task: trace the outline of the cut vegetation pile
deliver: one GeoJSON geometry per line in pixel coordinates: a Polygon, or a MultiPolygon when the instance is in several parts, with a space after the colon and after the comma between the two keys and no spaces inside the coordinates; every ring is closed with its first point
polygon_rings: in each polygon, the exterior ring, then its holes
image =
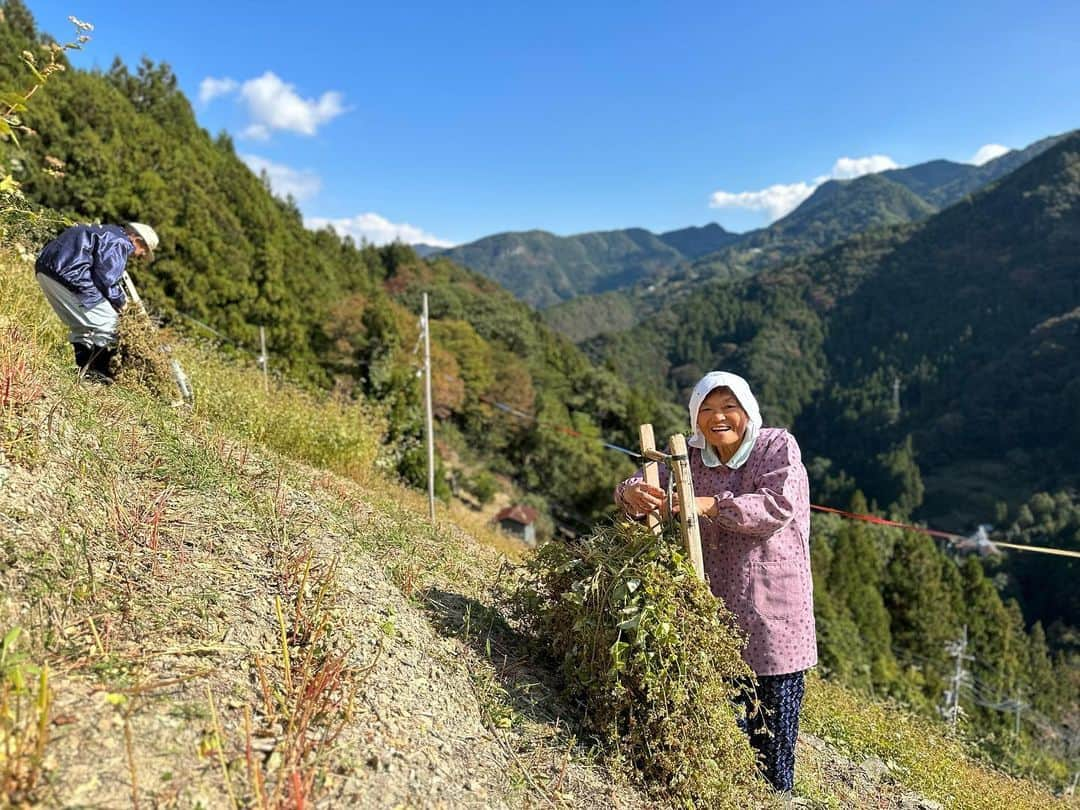
{"type": "Polygon", "coordinates": [[[696,576],[679,547],[676,531],[658,539],[641,525],[626,522],[599,527],[587,539],[545,545],[528,564],[528,574],[516,594],[517,614],[555,656],[571,695],[584,704],[588,725],[626,758],[656,795],[694,806],[734,806],[754,795],[754,758],[744,734],[737,728],[732,705],[737,683],[753,677],[739,653],[745,642],[731,615],[696,576]]]}
{"type": "Polygon", "coordinates": [[[157,325],[139,307],[131,305],[125,308],[119,320],[118,349],[112,363],[118,382],[143,385],[157,396],[164,398],[176,393],[168,358],[162,348],[162,344],[157,325]]]}

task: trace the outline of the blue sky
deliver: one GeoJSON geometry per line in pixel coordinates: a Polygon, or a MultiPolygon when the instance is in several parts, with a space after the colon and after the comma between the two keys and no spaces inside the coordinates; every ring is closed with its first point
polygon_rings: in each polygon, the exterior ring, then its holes
{"type": "Polygon", "coordinates": [[[294,193],[306,218],[379,242],[394,238],[460,243],[501,231],[540,228],[561,234],[635,226],[659,231],[716,221],[735,231],[764,225],[793,206],[824,179],[938,158],[972,161],[984,146],[1021,147],[1041,137],[1080,127],[1080,4],[1076,0],[1037,2],[865,2],[431,3],[120,3],[95,0],[27,0],[41,29],[63,38],[69,13],[95,24],[93,40],[74,60],[79,67],[107,69],[116,54],[133,67],[143,55],[171,64],[206,130],[229,130],[248,164],[267,171],[277,191],[294,193]]]}

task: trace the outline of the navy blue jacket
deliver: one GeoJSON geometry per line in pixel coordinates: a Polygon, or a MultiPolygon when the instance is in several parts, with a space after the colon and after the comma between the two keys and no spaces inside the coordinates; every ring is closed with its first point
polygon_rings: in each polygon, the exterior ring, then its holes
{"type": "Polygon", "coordinates": [[[89,309],[106,300],[119,312],[127,301],[121,283],[128,258],[135,246],[123,228],[111,225],[76,225],[65,230],[42,250],[36,261],[35,271],[54,279],[76,294],[83,307],[89,309]]]}

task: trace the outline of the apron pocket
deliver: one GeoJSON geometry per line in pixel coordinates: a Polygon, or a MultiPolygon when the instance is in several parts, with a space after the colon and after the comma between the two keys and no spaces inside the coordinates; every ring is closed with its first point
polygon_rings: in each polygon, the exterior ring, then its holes
{"type": "Polygon", "coordinates": [[[805,600],[805,577],[803,560],[798,559],[751,563],[749,573],[749,589],[754,610],[761,616],[768,619],[787,619],[799,611],[805,600]]]}

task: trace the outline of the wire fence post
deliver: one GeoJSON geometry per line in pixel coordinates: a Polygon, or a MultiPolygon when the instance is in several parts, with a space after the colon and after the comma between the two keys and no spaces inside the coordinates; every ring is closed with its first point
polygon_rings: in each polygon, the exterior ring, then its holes
{"type": "Polygon", "coordinates": [[[422,320],[423,328],[424,356],[426,438],[427,442],[428,472],[429,519],[433,525],[435,521],[435,475],[432,400],[430,345],[430,329],[428,299],[426,291],[423,295],[423,316],[422,320]]]}
{"type": "Polygon", "coordinates": [[[265,327],[261,324],[259,328],[260,340],[260,354],[258,358],[258,362],[263,371],[264,389],[265,393],[269,391],[268,374],[268,357],[266,348],[265,331],[265,327]]]}

